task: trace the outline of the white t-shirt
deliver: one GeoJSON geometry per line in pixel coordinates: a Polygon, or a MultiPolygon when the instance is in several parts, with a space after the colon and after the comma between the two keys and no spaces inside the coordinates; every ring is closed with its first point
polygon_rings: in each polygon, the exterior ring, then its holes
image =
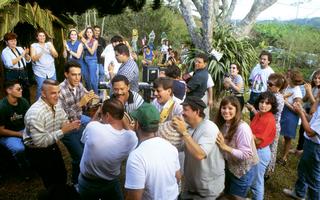
{"type": "Polygon", "coordinates": [[[163,139],[158,137],[153,137],[155,138],[148,139],[142,142],[135,150],[130,153],[127,163],[126,172],[125,189],[144,189],[142,200],[172,200],[177,199],[178,193],[179,195],[177,181],[175,176],[177,172],[180,168],[177,149],[167,141],[163,139]]]}
{"type": "Polygon", "coordinates": [[[266,91],[267,89],[267,81],[270,74],[274,73],[273,69],[270,67],[269,66],[263,69],[261,68],[260,64],[257,64],[253,69],[251,72],[249,79],[250,80],[252,81],[252,86],[251,88],[252,92],[257,93],[261,93],[266,91]]]}
{"type": "Polygon", "coordinates": [[[33,43],[31,46],[31,48],[35,49],[35,53],[38,54],[42,53],[42,56],[37,61],[33,62],[33,68],[34,74],[40,77],[45,78],[52,78],[56,72],[55,67],[54,59],[50,52],[50,42],[46,42],[48,43],[45,43],[44,48],[38,43],[33,43]]]}
{"type": "Polygon", "coordinates": [[[123,129],[119,130],[114,129],[110,124],[103,124],[97,121],[93,121],[88,124],[83,133],[81,140],[85,145],[83,155],[80,164],[80,169],[81,173],[86,177],[91,178],[99,178],[107,180],[112,180],[118,177],[120,173],[121,162],[128,157],[129,153],[137,146],[138,140],[136,136],[135,132],[128,130],[123,129]]]}
{"type": "Polygon", "coordinates": [[[294,99],[297,98],[301,98],[303,97],[302,94],[301,90],[299,86],[296,86],[293,88],[289,86],[285,89],[284,94],[292,94],[292,95],[288,97],[287,102],[288,100],[288,103],[292,104],[294,103],[294,99]]]}
{"type": "Polygon", "coordinates": [[[103,52],[102,51],[101,57],[104,57],[104,66],[105,74],[108,80],[109,78],[110,80],[110,75],[108,69],[109,64],[112,62],[113,62],[114,66],[114,71],[113,69],[114,74],[118,74],[117,73],[121,65],[122,64],[118,62],[115,56],[115,53],[114,48],[112,44],[108,44],[110,45],[107,45],[103,52]]]}

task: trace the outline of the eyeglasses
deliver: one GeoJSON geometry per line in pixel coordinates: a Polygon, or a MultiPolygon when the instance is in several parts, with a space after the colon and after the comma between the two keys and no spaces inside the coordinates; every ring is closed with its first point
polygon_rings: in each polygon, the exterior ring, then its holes
{"type": "Polygon", "coordinates": [[[22,91],[22,88],[20,87],[15,89],[19,92],[22,91]]]}
{"type": "Polygon", "coordinates": [[[272,87],[276,85],[270,81],[267,81],[267,85],[270,87],[272,87]]]}

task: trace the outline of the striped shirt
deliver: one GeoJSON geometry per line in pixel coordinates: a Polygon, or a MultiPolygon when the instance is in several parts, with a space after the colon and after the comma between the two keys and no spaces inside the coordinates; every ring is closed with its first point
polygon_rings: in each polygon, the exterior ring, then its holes
{"type": "Polygon", "coordinates": [[[130,90],[134,91],[135,92],[139,92],[139,84],[138,86],[139,78],[139,71],[138,67],[136,63],[133,59],[129,58],[129,60],[125,63],[123,63],[120,67],[118,72],[117,75],[122,75],[126,77],[129,81],[130,85],[130,90]]]}
{"type": "MultiPolygon", "coordinates": [[[[127,102],[125,104],[125,112],[129,113],[128,114],[138,109],[144,102],[143,98],[141,97],[139,93],[133,91],[129,91],[129,96],[127,102]]],[[[116,98],[113,94],[112,98],[116,98]]]]}
{"type": "Polygon", "coordinates": [[[55,143],[63,137],[63,133],[61,129],[63,123],[67,121],[67,116],[60,103],[52,107],[47,104],[42,98],[39,98],[30,108],[27,112],[24,119],[25,123],[25,129],[23,133],[23,140],[25,145],[31,147],[40,148],[44,148],[49,146],[55,143]]]}
{"type": "Polygon", "coordinates": [[[83,86],[81,82],[77,87],[74,88],[73,89],[66,78],[60,85],[60,93],[59,98],[62,106],[64,110],[67,114],[69,119],[72,120],[80,119],[82,114],[82,108],[77,104],[79,103],[81,99],[87,91],[83,86]]]}

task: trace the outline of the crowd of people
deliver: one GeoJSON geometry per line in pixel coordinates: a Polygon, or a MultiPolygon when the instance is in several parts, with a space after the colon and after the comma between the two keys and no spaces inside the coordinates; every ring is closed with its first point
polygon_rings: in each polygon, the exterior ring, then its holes
{"type": "MultiPolygon", "coordinates": [[[[301,155],[298,167],[298,177],[293,189],[283,189],[286,195],[295,199],[320,199],[320,136],[320,70],[314,71],[310,83],[305,82],[300,71],[292,70],[285,75],[275,73],[270,66],[272,59],[270,52],[262,51],[259,57],[260,61],[252,70],[249,78],[251,91],[249,100],[245,104],[244,93],[245,86],[240,66],[232,64],[223,81],[225,89],[231,94],[223,98],[219,104],[217,114],[210,120],[210,108],[213,104],[212,94],[213,80],[207,69],[208,57],[204,54],[196,55],[194,61],[194,71],[187,74],[188,78],[183,81],[177,52],[169,48],[165,40],[162,49],[165,55],[159,64],[166,69],[152,84],[154,99],[148,104],[139,93],[140,75],[135,53],[131,50],[129,45],[119,36],[112,37],[108,46],[100,34],[100,27],[87,28],[80,33],[75,29],[70,30],[63,55],[66,59],[64,70],[64,79],[60,84],[56,79],[54,60],[59,56],[52,42],[47,42],[45,32],[40,30],[36,35],[37,43],[31,44],[31,50],[17,46],[17,34],[8,32],[4,38],[7,45],[1,56],[5,69],[5,79],[4,86],[6,95],[0,102],[0,145],[5,146],[15,159],[22,175],[27,176],[32,171],[38,172],[48,193],[39,195],[39,199],[46,199],[50,196],[59,194],[59,199],[119,199],[137,200],[142,199],[187,199],[246,199],[250,191],[253,199],[264,200],[264,189],[265,181],[271,178],[277,164],[286,166],[290,151],[301,155]],[[30,93],[23,93],[28,90],[26,66],[26,62],[32,62],[33,70],[37,84],[36,101],[30,106],[30,93]],[[110,80],[110,96],[101,103],[94,115],[89,115],[87,111],[95,102],[99,102],[98,83],[110,80]],[[67,171],[59,146],[60,141],[67,149],[72,160],[72,188],[67,182],[67,171]],[[299,120],[301,121],[298,149],[291,149],[291,140],[295,138],[299,120]],[[278,142],[281,135],[284,137],[283,154],[277,161],[278,142]],[[244,107],[250,111],[250,122],[243,121],[244,107]],[[120,180],[123,162],[126,161],[124,186],[120,180]]],[[[146,46],[143,50],[143,64],[147,66],[153,62],[154,53],[151,46],[146,46]]]]}

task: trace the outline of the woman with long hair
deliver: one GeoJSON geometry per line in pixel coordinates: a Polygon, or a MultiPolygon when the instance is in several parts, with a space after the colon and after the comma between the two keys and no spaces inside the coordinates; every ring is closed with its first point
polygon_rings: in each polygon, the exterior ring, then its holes
{"type": "Polygon", "coordinates": [[[87,27],[84,32],[84,34],[81,40],[83,44],[84,50],[84,64],[83,71],[82,71],[85,81],[85,83],[87,90],[91,90],[91,89],[96,93],[94,94],[98,94],[98,71],[97,56],[97,52],[98,42],[94,37],[94,29],[91,27],[87,27]]]}
{"type": "Polygon", "coordinates": [[[214,121],[221,131],[217,138],[217,144],[222,151],[227,164],[226,171],[225,191],[223,192],[227,195],[237,196],[245,198],[249,189],[253,181],[256,168],[255,166],[258,162],[257,150],[256,149],[252,132],[248,124],[241,119],[241,107],[237,98],[232,96],[227,96],[221,101],[219,111],[214,121]]]}

